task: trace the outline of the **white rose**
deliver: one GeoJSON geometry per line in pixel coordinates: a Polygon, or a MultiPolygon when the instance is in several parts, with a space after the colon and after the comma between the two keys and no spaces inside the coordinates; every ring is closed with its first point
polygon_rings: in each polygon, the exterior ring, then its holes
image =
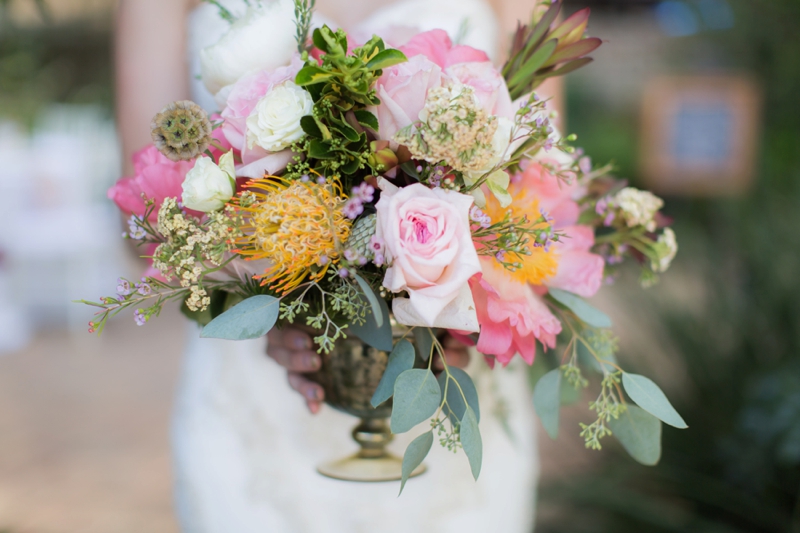
{"type": "Polygon", "coordinates": [[[313,100],[308,92],[290,80],[276,86],[260,100],[246,120],[247,147],[251,149],[256,145],[268,151],[274,152],[286,148],[296,141],[300,140],[305,134],[300,124],[300,120],[304,116],[312,114],[313,106],[313,100]]]}
{"type": "Polygon", "coordinates": [[[202,156],[197,159],[195,165],[187,174],[182,185],[183,190],[182,199],[184,206],[190,209],[203,212],[211,212],[222,208],[231,198],[235,191],[235,170],[232,150],[221,157],[219,167],[210,157],[202,156]]]}
{"type": "Polygon", "coordinates": [[[261,6],[248,8],[246,14],[235,22],[217,43],[204,49],[200,53],[202,79],[210,93],[216,94],[223,88],[236,82],[244,75],[263,70],[273,70],[281,66],[288,65],[297,48],[295,37],[294,9],[292,0],[277,0],[261,6]]]}

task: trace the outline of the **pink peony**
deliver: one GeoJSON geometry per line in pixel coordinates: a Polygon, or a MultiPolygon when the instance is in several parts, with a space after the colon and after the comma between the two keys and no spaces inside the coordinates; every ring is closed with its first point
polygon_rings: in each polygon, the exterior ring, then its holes
{"type": "Polygon", "coordinates": [[[379,137],[385,140],[391,140],[398,131],[419,120],[419,114],[425,104],[428,90],[442,86],[442,72],[441,68],[423,56],[414,56],[408,61],[386,69],[376,85],[376,91],[381,103],[376,110],[380,128],[379,137]]]}
{"type": "Polygon", "coordinates": [[[409,58],[414,56],[423,55],[443,69],[459,63],[474,62],[489,62],[490,60],[486,53],[465,45],[453,45],[446,31],[439,29],[435,29],[417,35],[399,49],[409,58]]]}
{"type": "Polygon", "coordinates": [[[273,174],[283,169],[293,156],[292,151],[269,152],[257,146],[252,149],[247,148],[246,135],[246,120],[258,103],[274,86],[294,78],[303,65],[299,55],[295,55],[290,65],[278,68],[273,71],[263,71],[243,77],[233,85],[227,98],[226,106],[221,115],[225,121],[221,129],[230,145],[241,153],[242,164],[237,169],[237,177],[261,178],[265,173],[273,174]]]}
{"type": "Polygon", "coordinates": [[[500,266],[490,258],[480,258],[483,269],[483,276],[475,276],[469,281],[473,296],[481,329],[477,345],[478,351],[486,355],[495,356],[500,363],[507,365],[518,352],[528,364],[533,364],[535,353],[535,344],[537,339],[546,347],[555,348],[556,337],[561,331],[561,324],[529,285],[509,279],[500,266]]]}
{"type": "Polygon", "coordinates": [[[445,69],[445,74],[473,88],[476,96],[487,113],[493,115],[513,119],[515,114],[508,88],[502,75],[489,61],[484,62],[467,62],[454,64],[445,69]]]}
{"type": "Polygon", "coordinates": [[[428,188],[421,184],[414,184],[400,189],[382,178],[379,184],[382,190],[381,198],[376,206],[377,214],[376,238],[385,244],[385,256],[391,266],[387,270],[383,283],[386,288],[395,293],[407,291],[410,298],[394,298],[393,309],[397,321],[403,324],[477,331],[477,319],[467,281],[482,269],[472,241],[468,214],[473,201],[472,197],[452,191],[428,188]]]}
{"type": "Polygon", "coordinates": [[[155,219],[159,208],[164,199],[169,197],[180,198],[182,194],[182,184],[186,175],[194,165],[193,161],[173,162],[159,152],[155,146],[151,145],[134,154],[133,159],[135,176],[123,178],[108,190],[108,197],[114,201],[120,210],[127,214],[135,214],[143,217],[146,208],[142,195],[155,201],[155,209],[150,219],[155,219]]]}

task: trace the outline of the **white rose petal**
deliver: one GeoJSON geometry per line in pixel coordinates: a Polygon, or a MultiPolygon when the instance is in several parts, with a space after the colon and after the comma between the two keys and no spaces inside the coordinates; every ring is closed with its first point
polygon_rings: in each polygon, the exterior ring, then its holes
{"type": "Polygon", "coordinates": [[[209,212],[221,209],[231,198],[235,191],[235,173],[232,150],[220,157],[220,165],[215,164],[212,159],[206,156],[202,156],[196,160],[195,166],[187,174],[182,185],[183,192],[182,201],[184,206],[195,211],[209,212]]]}
{"type": "Polygon", "coordinates": [[[247,147],[251,149],[256,145],[268,151],[275,152],[288,147],[293,143],[303,138],[305,134],[301,126],[300,121],[303,116],[311,115],[313,110],[313,100],[308,92],[291,81],[287,81],[275,87],[261,99],[246,120],[247,147]]]}
{"type": "Polygon", "coordinates": [[[249,7],[245,15],[232,24],[227,33],[215,44],[200,51],[202,81],[213,95],[223,88],[234,83],[244,75],[262,70],[271,70],[289,64],[291,58],[296,52],[294,5],[291,0],[277,0],[258,7],[249,7]]]}

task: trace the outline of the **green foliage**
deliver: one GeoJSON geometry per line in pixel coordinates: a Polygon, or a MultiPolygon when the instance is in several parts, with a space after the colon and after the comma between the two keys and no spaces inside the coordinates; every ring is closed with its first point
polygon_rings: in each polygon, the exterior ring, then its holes
{"type": "Polygon", "coordinates": [[[325,26],[313,31],[313,44],[323,52],[320,65],[310,59],[297,75],[295,81],[299,85],[307,88],[315,103],[312,120],[304,119],[301,125],[308,136],[296,147],[298,152],[307,152],[310,157],[306,160],[298,159],[286,169],[290,175],[301,175],[312,169],[323,175],[341,175],[350,176],[362,171],[369,171],[371,150],[364,127],[375,129],[378,120],[366,109],[379,103],[373,86],[385,68],[407,60],[400,51],[386,48],[382,40],[376,36],[349,54],[346,34],[342,29],[334,31],[325,26]]]}
{"type": "Polygon", "coordinates": [[[467,406],[466,411],[460,426],[460,435],[461,441],[464,451],[467,456],[474,479],[477,480],[481,471],[482,459],[482,441],[479,429],[479,424],[475,413],[471,407],[467,406]]]}
{"type": "MultiPolygon", "coordinates": [[[[379,327],[371,306],[366,306],[365,319],[361,322],[356,322],[350,323],[349,330],[353,334],[369,345],[380,350],[390,352],[393,348],[393,341],[391,324],[389,320],[384,320],[382,325],[379,327]]],[[[378,304],[384,317],[390,317],[390,312],[388,306],[385,300],[381,297],[377,298],[378,304]]]]}
{"type": "Polygon", "coordinates": [[[605,314],[588,304],[582,299],[576,295],[562,290],[551,288],[548,292],[551,297],[569,309],[581,320],[590,326],[597,328],[609,328],[613,325],[611,319],[605,314]]]}
{"type": "Polygon", "coordinates": [[[423,461],[430,451],[434,439],[432,430],[429,430],[413,440],[409,445],[406,450],[403,457],[401,473],[402,477],[401,481],[400,494],[401,494],[408,479],[411,474],[423,461]]]}
{"type": "Polygon", "coordinates": [[[480,410],[478,394],[475,386],[470,376],[464,371],[458,368],[450,367],[447,372],[442,372],[438,379],[439,386],[441,390],[441,397],[440,401],[443,406],[443,411],[450,419],[454,424],[458,424],[463,418],[468,405],[473,411],[478,421],[480,421],[480,410]]]}
{"type": "Polygon", "coordinates": [[[234,340],[252,339],[262,337],[270,331],[277,321],[280,310],[280,299],[266,295],[257,295],[244,300],[214,319],[204,327],[201,333],[201,337],[234,340]]]}
{"type": "Polygon", "coordinates": [[[635,374],[623,373],[622,378],[622,382],[625,390],[632,400],[646,411],[668,424],[681,429],[688,427],[684,420],[677,412],[671,404],[661,389],[651,380],[647,377],[635,374]]]}
{"type": "Polygon", "coordinates": [[[433,341],[435,336],[433,332],[430,328],[416,327],[413,331],[414,336],[419,355],[423,361],[428,361],[432,354],[434,346],[433,341]]]}
{"type": "Polygon", "coordinates": [[[561,369],[556,368],[550,371],[539,379],[534,390],[533,397],[533,401],[535,409],[548,435],[553,439],[557,438],[559,427],[559,413],[561,402],[561,386],[562,376],[561,369]]]}
{"type": "Polygon", "coordinates": [[[661,456],[661,422],[655,417],[641,408],[631,405],[626,408],[619,418],[609,420],[608,425],[613,434],[631,456],[637,461],[645,465],[650,466],[657,464],[661,456]]]}
{"type": "Polygon", "coordinates": [[[375,322],[375,326],[379,329],[383,326],[384,322],[388,320],[388,314],[385,315],[379,302],[381,299],[379,295],[375,294],[373,289],[361,276],[356,273],[352,274],[358,284],[364,296],[368,300],[372,313],[372,318],[375,322]]]}
{"type": "Polygon", "coordinates": [[[404,433],[423,421],[433,416],[436,412],[440,404],[440,389],[436,378],[429,369],[410,369],[400,374],[395,383],[393,407],[390,424],[393,433],[404,433]]]}
{"type": "Polygon", "coordinates": [[[411,343],[403,339],[396,344],[389,357],[386,368],[377,388],[376,389],[371,400],[372,407],[377,407],[382,403],[392,397],[398,376],[402,373],[413,368],[415,360],[414,346],[411,343]]]}

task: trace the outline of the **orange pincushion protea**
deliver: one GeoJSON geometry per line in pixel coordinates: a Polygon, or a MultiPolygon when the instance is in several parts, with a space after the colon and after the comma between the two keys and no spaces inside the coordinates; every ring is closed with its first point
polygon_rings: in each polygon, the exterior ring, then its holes
{"type": "Polygon", "coordinates": [[[265,259],[272,264],[263,274],[255,276],[264,285],[284,294],[290,292],[305,280],[318,281],[326,274],[328,268],[339,256],[351,229],[351,221],[346,218],[342,210],[347,199],[336,186],[330,183],[323,183],[292,181],[274,177],[267,177],[247,183],[248,192],[240,194],[237,202],[246,222],[242,229],[244,236],[237,239],[237,253],[249,260],[265,259]],[[248,194],[250,201],[242,202],[242,194],[248,194]]]}

